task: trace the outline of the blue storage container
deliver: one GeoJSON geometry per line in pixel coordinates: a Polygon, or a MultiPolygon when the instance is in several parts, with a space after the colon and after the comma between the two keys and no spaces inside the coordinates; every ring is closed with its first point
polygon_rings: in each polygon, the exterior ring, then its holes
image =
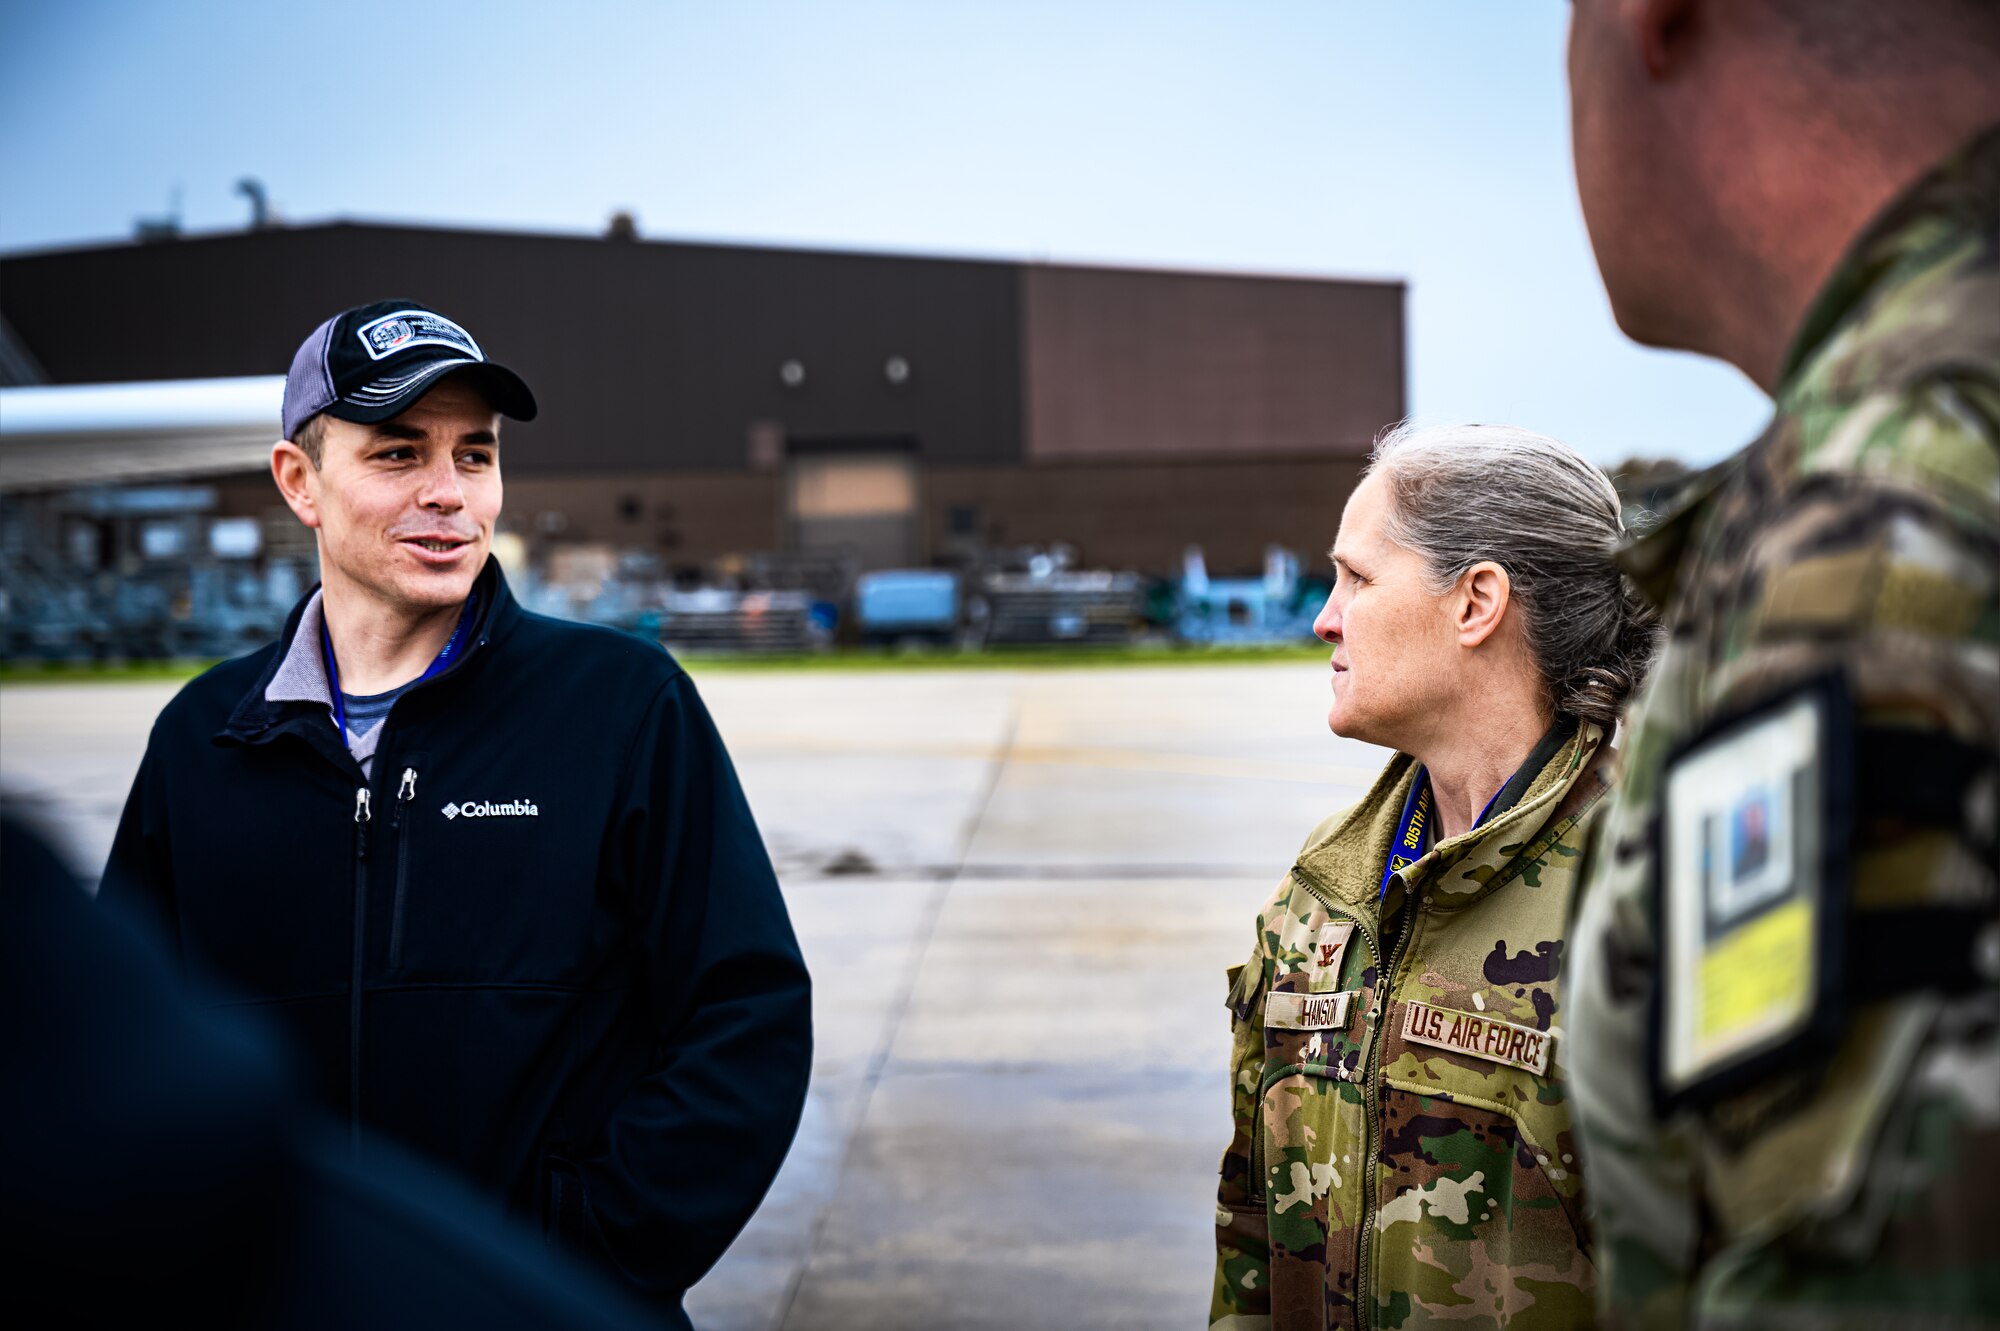
{"type": "Polygon", "coordinates": [[[857,577],[854,593],[857,627],[868,639],[920,635],[948,639],[957,627],[959,612],[959,577],[950,571],[907,569],[870,572],[857,577]]]}

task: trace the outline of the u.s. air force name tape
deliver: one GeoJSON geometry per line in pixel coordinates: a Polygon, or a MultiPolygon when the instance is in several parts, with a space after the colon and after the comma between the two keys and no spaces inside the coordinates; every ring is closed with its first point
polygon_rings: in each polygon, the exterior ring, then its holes
{"type": "Polygon", "coordinates": [[[1267,1028],[1298,1030],[1323,1030],[1344,1028],[1347,1024],[1352,1001],[1358,990],[1320,994],[1281,992],[1269,994],[1266,999],[1265,1024],[1267,1028]]]}
{"type": "Polygon", "coordinates": [[[1546,1075],[1552,1038],[1548,1033],[1472,1013],[1434,1007],[1415,1000],[1406,1000],[1404,1007],[1403,1037],[1409,1041],[1528,1070],[1538,1075],[1546,1075]]]}

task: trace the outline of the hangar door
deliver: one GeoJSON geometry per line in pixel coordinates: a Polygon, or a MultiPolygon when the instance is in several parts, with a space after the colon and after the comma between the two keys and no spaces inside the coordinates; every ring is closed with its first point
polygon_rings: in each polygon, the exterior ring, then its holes
{"type": "Polygon", "coordinates": [[[915,456],[909,450],[828,448],[793,453],[789,468],[788,515],[792,547],[796,552],[852,556],[863,570],[907,566],[916,562],[918,490],[915,456]]]}

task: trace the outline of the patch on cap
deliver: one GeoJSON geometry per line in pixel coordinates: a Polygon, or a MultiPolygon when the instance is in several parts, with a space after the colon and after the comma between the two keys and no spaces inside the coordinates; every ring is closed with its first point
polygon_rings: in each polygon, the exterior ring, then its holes
{"type": "Polygon", "coordinates": [[[452,321],[434,312],[418,309],[409,309],[382,316],[357,328],[355,332],[370,359],[378,360],[419,345],[435,345],[449,347],[484,361],[483,353],[465,330],[452,321]]]}

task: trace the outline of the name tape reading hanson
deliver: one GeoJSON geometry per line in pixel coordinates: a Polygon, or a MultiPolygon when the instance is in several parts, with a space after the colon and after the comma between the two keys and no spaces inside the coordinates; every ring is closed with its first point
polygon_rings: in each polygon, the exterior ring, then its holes
{"type": "Polygon", "coordinates": [[[1553,1039],[1548,1033],[1477,1014],[1433,1007],[1413,999],[1405,1002],[1403,1032],[1405,1040],[1512,1066],[1545,1076],[1553,1039]]]}
{"type": "Polygon", "coordinates": [[[1347,1024],[1352,1001],[1358,990],[1318,994],[1281,992],[1267,995],[1265,1009],[1265,1024],[1267,1028],[1298,1030],[1320,1030],[1344,1028],[1347,1024]]]}

